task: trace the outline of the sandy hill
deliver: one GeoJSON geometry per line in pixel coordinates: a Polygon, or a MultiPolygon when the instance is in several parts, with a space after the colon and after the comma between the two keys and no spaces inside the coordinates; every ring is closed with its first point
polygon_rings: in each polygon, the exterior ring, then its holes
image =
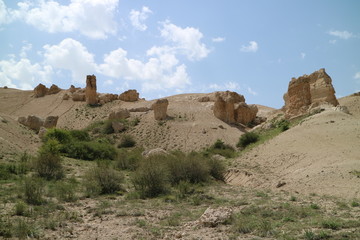
{"type": "MultiPolygon", "coordinates": [[[[340,104],[348,107],[351,115],[330,110],[312,116],[306,119],[301,123],[264,144],[242,155],[233,161],[235,169],[229,174],[229,183],[236,185],[244,185],[253,187],[277,189],[293,192],[326,194],[349,197],[360,197],[360,180],[356,174],[360,169],[360,150],[359,146],[360,138],[360,96],[351,96],[339,99],[340,104]],[[286,184],[278,189],[277,186],[279,182],[286,184]]],[[[141,122],[129,131],[135,138],[138,144],[148,149],[160,147],[165,149],[198,150],[210,145],[219,139],[233,145],[237,143],[239,137],[246,129],[239,126],[229,125],[214,117],[212,110],[213,102],[199,102],[198,99],[206,94],[184,94],[169,97],[168,117],[166,121],[154,121],[153,111],[143,112],[131,112],[131,118],[138,118],[141,122]]],[[[130,108],[150,107],[153,101],[124,102],[117,100],[99,107],[89,107],[83,102],[75,102],[71,100],[63,100],[64,90],[59,93],[35,99],[32,91],[24,91],[13,89],[0,89],[0,115],[3,119],[0,123],[0,150],[2,155],[10,156],[20,151],[35,151],[40,144],[39,138],[31,131],[17,123],[16,119],[22,116],[35,115],[43,118],[50,115],[59,115],[58,128],[81,129],[96,121],[105,120],[111,111],[118,108],[130,108]]],[[[259,105],[259,115],[266,116],[272,113],[274,109],[259,105]]]]}
{"type": "Polygon", "coordinates": [[[245,185],[255,187],[275,189],[309,194],[313,193],[329,195],[334,195],[342,197],[351,198],[360,197],[360,179],[357,174],[360,169],[360,150],[359,146],[360,138],[360,96],[350,96],[338,100],[340,104],[349,108],[351,114],[329,110],[312,116],[306,119],[297,126],[292,128],[266,143],[256,148],[236,159],[236,167],[229,176],[229,183],[236,185],[245,185]]]}

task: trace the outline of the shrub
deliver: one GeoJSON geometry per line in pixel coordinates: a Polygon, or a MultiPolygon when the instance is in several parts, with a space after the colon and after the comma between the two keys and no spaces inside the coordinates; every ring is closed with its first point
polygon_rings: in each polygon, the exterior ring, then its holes
{"type": "Polygon", "coordinates": [[[188,181],[191,183],[195,183],[204,182],[208,180],[209,172],[209,167],[205,159],[205,157],[198,153],[194,152],[187,154],[180,152],[174,152],[173,154],[165,157],[165,163],[169,171],[169,179],[171,184],[175,185],[182,181],[188,181]]]}
{"type": "Polygon", "coordinates": [[[62,165],[62,159],[60,156],[59,149],[59,145],[57,141],[52,139],[50,140],[49,140],[40,148],[38,157],[34,159],[33,166],[35,171],[39,176],[44,178],[48,180],[55,179],[61,179],[64,175],[64,173],[62,165]]]}
{"type": "Polygon", "coordinates": [[[235,150],[231,145],[225,144],[222,140],[218,139],[215,143],[204,152],[207,155],[213,155],[217,154],[223,156],[227,158],[230,158],[235,157],[235,150]]]}
{"type": "Polygon", "coordinates": [[[114,133],[114,130],[112,126],[112,120],[106,120],[104,123],[102,130],[102,133],[106,134],[110,134],[114,133]]]}
{"type": "Polygon", "coordinates": [[[72,130],[69,132],[71,136],[74,140],[81,141],[90,141],[90,137],[89,133],[83,130],[72,130]]]}
{"type": "Polygon", "coordinates": [[[247,132],[241,136],[237,145],[237,147],[241,147],[244,148],[252,143],[254,143],[258,141],[259,139],[259,135],[257,133],[253,132],[247,132]]]}
{"type": "Polygon", "coordinates": [[[107,159],[114,159],[116,156],[116,149],[111,145],[107,143],[101,143],[93,141],[89,142],[74,142],[70,144],[66,144],[64,147],[66,153],[68,157],[85,160],[107,159]]]}
{"type": "Polygon", "coordinates": [[[283,132],[289,129],[290,127],[290,122],[288,120],[284,119],[281,120],[277,122],[276,123],[275,125],[278,129],[279,127],[282,132],[283,132]]]}
{"type": "Polygon", "coordinates": [[[97,166],[89,170],[85,175],[84,180],[87,195],[107,194],[111,194],[116,192],[122,189],[121,184],[124,180],[124,176],[119,172],[111,168],[110,169],[110,165],[103,162],[99,162],[97,166]]]}
{"type": "Polygon", "coordinates": [[[55,194],[57,198],[58,199],[65,202],[71,202],[76,201],[77,197],[76,196],[76,185],[75,181],[71,181],[67,182],[61,181],[62,182],[57,182],[55,186],[55,194]]]}
{"type": "Polygon", "coordinates": [[[54,128],[50,129],[49,128],[45,135],[44,140],[45,143],[49,141],[51,139],[56,140],[61,144],[65,144],[71,142],[72,138],[72,137],[69,131],[67,130],[60,129],[54,128]]]}
{"type": "Polygon", "coordinates": [[[25,201],[30,204],[36,205],[40,205],[41,204],[44,202],[43,197],[45,184],[44,183],[40,178],[30,177],[28,177],[24,179],[24,191],[25,201]]]}
{"type": "Polygon", "coordinates": [[[226,168],[223,162],[219,159],[212,157],[213,158],[209,158],[207,162],[209,167],[209,172],[212,177],[216,179],[221,181],[225,181],[225,178],[226,168]]]}
{"type": "Polygon", "coordinates": [[[26,203],[22,201],[20,201],[16,203],[14,207],[14,211],[15,215],[20,216],[25,216],[27,212],[27,209],[28,207],[26,203]]]}
{"type": "Polygon", "coordinates": [[[136,170],[143,158],[142,153],[143,149],[139,148],[137,148],[130,150],[131,151],[124,149],[120,149],[118,153],[116,158],[115,165],[118,169],[125,170],[129,170],[133,171],[136,170]]]}
{"type": "Polygon", "coordinates": [[[119,143],[118,147],[121,148],[127,148],[134,147],[136,143],[136,142],[133,137],[134,136],[128,135],[123,135],[123,136],[120,143],[119,143]]]}
{"type": "Polygon", "coordinates": [[[157,158],[157,156],[148,158],[144,161],[142,161],[139,167],[132,177],[132,182],[136,190],[140,193],[141,197],[145,198],[150,197],[155,197],[166,192],[167,192],[168,188],[167,183],[168,179],[168,175],[165,167],[163,163],[162,159],[157,158]]]}

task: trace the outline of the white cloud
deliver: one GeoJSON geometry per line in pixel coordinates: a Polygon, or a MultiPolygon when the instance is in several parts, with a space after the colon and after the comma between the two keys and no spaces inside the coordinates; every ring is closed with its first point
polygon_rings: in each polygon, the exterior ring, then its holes
{"type": "Polygon", "coordinates": [[[240,51],[245,52],[257,52],[259,47],[258,46],[257,42],[253,41],[251,41],[250,40],[249,45],[242,45],[240,51]]]}
{"type": "Polygon", "coordinates": [[[215,42],[221,42],[225,41],[225,38],[223,37],[215,37],[217,38],[212,38],[212,41],[215,42]]]}
{"type": "Polygon", "coordinates": [[[26,58],[27,56],[27,52],[31,50],[32,48],[32,44],[28,43],[29,42],[24,42],[24,45],[21,50],[20,55],[22,58],[26,58]]]}
{"type": "Polygon", "coordinates": [[[302,59],[305,59],[306,55],[307,54],[302,52],[301,54],[300,54],[302,59]]]}
{"type": "Polygon", "coordinates": [[[118,5],[118,0],[71,0],[69,5],[62,5],[57,2],[52,0],[46,1],[36,1],[36,3],[32,3],[29,1],[19,2],[18,5],[19,8],[15,10],[6,8],[6,7],[1,0],[0,1],[0,23],[8,23],[16,19],[20,19],[40,30],[52,33],[63,32],[71,32],[78,31],[85,36],[96,39],[105,39],[110,34],[115,34],[117,25],[114,19],[114,15],[116,8],[118,5]]]}
{"type": "Polygon", "coordinates": [[[47,65],[41,65],[37,63],[32,64],[30,60],[26,58],[22,58],[18,61],[13,58],[8,60],[4,60],[0,61],[0,85],[28,90],[33,89],[34,85],[40,82],[47,83],[51,82],[51,75],[53,74],[53,70],[51,66],[47,65]]]}
{"type": "Polygon", "coordinates": [[[95,73],[97,67],[94,61],[94,56],[79,42],[71,38],[67,38],[62,41],[57,45],[45,45],[44,48],[45,49],[44,58],[45,62],[55,68],[63,69],[71,71],[72,77],[72,81],[78,83],[83,83],[86,76],[87,75],[95,73]]]}
{"type": "Polygon", "coordinates": [[[258,94],[258,93],[254,91],[249,87],[247,89],[248,93],[249,93],[254,96],[257,96],[258,94]]]}
{"type": "Polygon", "coordinates": [[[109,79],[105,81],[104,81],[103,85],[106,86],[110,86],[114,84],[114,81],[110,79],[109,79]]]}
{"type": "Polygon", "coordinates": [[[241,89],[238,83],[230,81],[230,82],[225,83],[220,85],[215,83],[216,84],[210,84],[209,87],[210,89],[218,91],[221,90],[230,90],[232,91],[239,90],[241,89]]]}
{"type": "Polygon", "coordinates": [[[354,79],[360,79],[360,72],[358,72],[354,75],[354,79]]]}
{"type": "Polygon", "coordinates": [[[329,43],[334,44],[336,44],[337,40],[333,39],[335,40],[329,40],[329,43]]]}
{"type": "Polygon", "coordinates": [[[178,54],[182,54],[186,55],[188,59],[193,61],[195,60],[199,60],[206,57],[210,52],[210,51],[205,44],[201,42],[203,35],[198,29],[190,27],[182,28],[177,26],[173,24],[166,20],[163,24],[161,31],[161,36],[166,40],[174,44],[170,49],[174,52],[178,54]]]}
{"type": "Polygon", "coordinates": [[[145,21],[152,12],[148,7],[144,6],[143,6],[141,10],[142,11],[131,10],[129,16],[131,23],[137,30],[141,31],[145,31],[147,28],[146,24],[144,23],[145,21]]]}
{"type": "Polygon", "coordinates": [[[341,39],[342,39],[346,40],[351,38],[354,37],[354,34],[350,32],[346,31],[329,31],[328,34],[333,36],[338,37],[341,39]]]}

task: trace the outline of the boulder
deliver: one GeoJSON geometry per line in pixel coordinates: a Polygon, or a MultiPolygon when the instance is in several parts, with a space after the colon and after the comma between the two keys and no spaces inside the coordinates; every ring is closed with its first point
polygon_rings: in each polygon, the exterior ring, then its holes
{"type": "Polygon", "coordinates": [[[62,90],[56,85],[54,84],[53,83],[47,93],[48,95],[52,94],[56,94],[60,92],[62,90]]]}
{"type": "Polygon", "coordinates": [[[36,116],[32,115],[30,115],[25,119],[25,123],[23,118],[22,117],[18,119],[19,123],[20,123],[37,132],[39,131],[41,126],[43,126],[44,121],[40,118],[36,116]]]}
{"type": "Polygon", "coordinates": [[[43,127],[40,127],[38,134],[39,138],[42,139],[44,138],[47,132],[47,129],[46,128],[42,126],[43,127]]]}
{"type": "Polygon", "coordinates": [[[147,112],[151,110],[150,108],[146,107],[138,107],[136,108],[132,108],[128,110],[131,112],[147,112]]]}
{"type": "Polygon", "coordinates": [[[72,95],[72,100],[75,101],[85,101],[85,93],[79,92],[74,92],[72,95]]]}
{"type": "Polygon", "coordinates": [[[114,133],[119,133],[125,130],[126,130],[126,126],[122,123],[117,121],[114,121],[110,124],[112,124],[112,127],[114,131],[114,133]]]}
{"type": "Polygon", "coordinates": [[[220,224],[224,223],[228,220],[229,220],[232,214],[232,209],[225,207],[221,207],[214,209],[210,207],[208,208],[207,208],[203,214],[199,219],[199,223],[205,227],[215,227],[220,224]]]}
{"type": "Polygon", "coordinates": [[[96,94],[97,89],[96,82],[96,76],[94,75],[87,75],[86,81],[85,96],[86,103],[90,105],[94,105],[98,104],[97,93],[96,94]]]}
{"type": "Polygon", "coordinates": [[[244,102],[241,103],[237,104],[236,103],[235,114],[235,122],[237,122],[246,125],[251,122],[255,119],[258,111],[258,109],[256,105],[248,105],[244,102]]]}
{"type": "Polygon", "coordinates": [[[118,99],[118,95],[116,94],[99,94],[98,97],[100,104],[102,104],[102,105],[106,103],[111,102],[118,99]]]}
{"type": "Polygon", "coordinates": [[[169,104],[168,100],[166,99],[158,99],[153,103],[151,108],[154,110],[154,116],[155,120],[162,120],[166,119],[167,115],[167,108],[169,104]]]}
{"type": "Polygon", "coordinates": [[[298,78],[292,78],[289,84],[287,93],[284,94],[284,98],[285,104],[284,108],[286,118],[290,118],[307,113],[310,106],[313,107],[324,103],[328,103],[336,107],[339,104],[335,96],[335,91],[332,85],[332,80],[329,75],[325,71],[325,69],[321,69],[309,75],[304,75],[298,78]]]}
{"type": "Polygon", "coordinates": [[[57,123],[59,117],[57,116],[50,116],[46,117],[46,118],[44,122],[43,127],[47,128],[51,128],[56,127],[57,123]]]}
{"type": "Polygon", "coordinates": [[[127,102],[131,102],[138,101],[139,99],[139,93],[135,90],[129,90],[124,92],[119,95],[119,100],[125,101],[127,102]]]}
{"type": "Polygon", "coordinates": [[[49,89],[44,85],[40,83],[39,85],[35,87],[33,91],[34,91],[34,95],[36,98],[45,96],[48,92],[49,89]]]}
{"type": "Polygon", "coordinates": [[[118,109],[110,113],[108,119],[111,120],[118,120],[125,119],[130,117],[130,112],[126,109],[120,109],[122,108],[118,109]]]}
{"type": "Polygon", "coordinates": [[[237,122],[237,111],[234,109],[237,107],[236,104],[243,103],[246,105],[245,102],[245,98],[237,93],[235,92],[228,91],[224,92],[216,92],[215,95],[216,98],[213,109],[214,116],[223,121],[230,124],[233,123],[237,122]]]}
{"type": "Polygon", "coordinates": [[[73,85],[71,85],[69,89],[69,92],[72,93],[73,93],[80,89],[81,88],[77,88],[73,85]]]}

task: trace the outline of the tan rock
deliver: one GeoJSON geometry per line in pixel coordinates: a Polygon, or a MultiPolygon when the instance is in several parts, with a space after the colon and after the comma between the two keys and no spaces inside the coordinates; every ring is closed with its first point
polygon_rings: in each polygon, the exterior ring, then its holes
{"type": "Polygon", "coordinates": [[[228,220],[229,220],[232,214],[232,209],[225,207],[221,207],[214,209],[210,207],[205,210],[205,211],[198,221],[199,221],[200,224],[206,227],[215,227],[220,224],[224,223],[228,220]]]}
{"type": "Polygon", "coordinates": [[[85,101],[85,93],[80,92],[76,92],[72,94],[72,100],[75,101],[85,101]]]}
{"type": "Polygon", "coordinates": [[[111,120],[118,120],[125,119],[130,117],[130,112],[126,109],[120,109],[122,108],[118,109],[110,113],[108,119],[111,120]]]}
{"type": "Polygon", "coordinates": [[[19,123],[20,123],[37,132],[38,132],[41,126],[43,126],[44,121],[40,118],[36,116],[32,115],[29,115],[24,122],[24,117],[21,117],[18,119],[19,123]]]}
{"type": "Polygon", "coordinates": [[[100,103],[103,104],[110,102],[111,102],[118,99],[118,95],[116,94],[110,94],[106,93],[108,94],[99,94],[98,97],[100,103]]]}
{"type": "Polygon", "coordinates": [[[131,102],[138,101],[139,99],[139,93],[135,90],[129,90],[127,91],[126,91],[119,95],[119,100],[125,101],[127,102],[131,102]]]}
{"type": "Polygon", "coordinates": [[[57,85],[54,84],[53,83],[47,93],[48,95],[55,94],[59,93],[61,90],[57,85]]]}
{"type": "Polygon", "coordinates": [[[199,97],[198,100],[198,102],[210,102],[211,100],[209,96],[202,96],[204,97],[199,97]]]}
{"type": "Polygon", "coordinates": [[[329,75],[325,71],[325,69],[321,69],[309,75],[304,75],[298,78],[292,78],[289,84],[288,91],[284,96],[285,105],[284,108],[286,117],[288,118],[307,113],[310,105],[312,108],[323,103],[328,103],[336,107],[339,104],[335,96],[335,91],[332,85],[332,81],[329,75]]]}
{"type": "Polygon", "coordinates": [[[71,85],[69,89],[69,92],[72,93],[73,93],[80,89],[81,88],[77,88],[73,85],[71,85]]]}
{"type": "Polygon", "coordinates": [[[255,119],[258,111],[258,109],[256,105],[248,105],[244,102],[237,104],[236,108],[235,109],[235,122],[241,123],[245,125],[246,125],[251,122],[255,119]]]}
{"type": "Polygon", "coordinates": [[[96,90],[97,92],[96,80],[96,76],[94,75],[87,75],[86,81],[86,85],[85,94],[86,103],[90,105],[96,105],[98,102],[97,95],[96,90]]]}
{"type": "Polygon", "coordinates": [[[132,108],[128,110],[131,112],[147,112],[151,110],[151,108],[145,107],[138,107],[136,108],[132,108]]]}
{"type": "Polygon", "coordinates": [[[48,92],[49,89],[44,85],[40,83],[39,85],[34,88],[34,95],[36,98],[45,96],[48,92]]]}
{"type": "Polygon", "coordinates": [[[214,116],[227,123],[234,123],[237,121],[235,115],[235,104],[243,102],[245,102],[245,98],[237,93],[235,92],[228,91],[224,92],[216,92],[215,95],[216,98],[213,109],[214,116]]]}
{"type": "Polygon", "coordinates": [[[46,128],[42,126],[43,127],[40,127],[38,134],[39,138],[42,139],[44,138],[47,132],[47,129],[46,128]]]}
{"type": "Polygon", "coordinates": [[[168,100],[166,99],[158,99],[160,100],[156,100],[155,103],[153,103],[151,108],[154,110],[154,116],[155,120],[165,120],[167,117],[167,108],[169,104],[168,100]]]}
{"type": "Polygon", "coordinates": [[[51,128],[56,127],[57,123],[59,117],[57,116],[50,116],[46,117],[46,118],[44,122],[43,127],[47,128],[51,128]]]}

